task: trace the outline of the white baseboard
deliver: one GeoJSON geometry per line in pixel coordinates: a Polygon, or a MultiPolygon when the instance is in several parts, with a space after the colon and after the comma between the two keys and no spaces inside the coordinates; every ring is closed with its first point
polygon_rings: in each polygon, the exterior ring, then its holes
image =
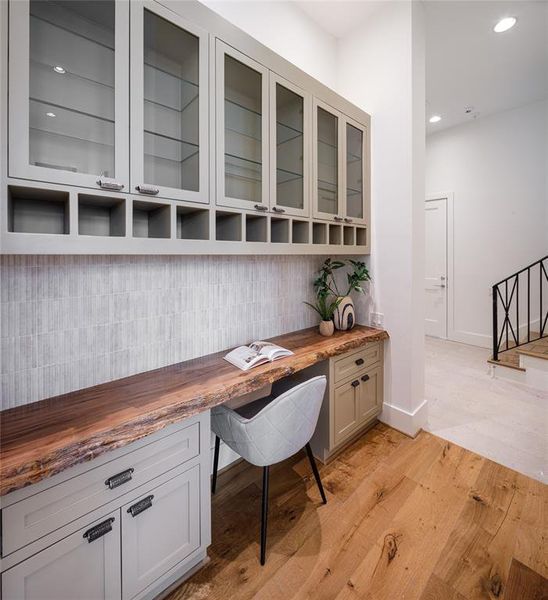
{"type": "Polygon", "coordinates": [[[382,412],[379,418],[380,421],[412,437],[416,436],[419,431],[426,425],[427,419],[427,400],[425,399],[413,412],[409,412],[400,407],[384,403],[382,412]]]}
{"type": "Polygon", "coordinates": [[[449,340],[485,348],[492,348],[492,336],[472,332],[460,331],[453,331],[449,333],[448,338],[449,340]]]}

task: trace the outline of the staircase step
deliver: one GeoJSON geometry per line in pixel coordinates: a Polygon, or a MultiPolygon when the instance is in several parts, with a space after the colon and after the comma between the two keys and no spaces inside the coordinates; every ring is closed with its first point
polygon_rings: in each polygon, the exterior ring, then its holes
{"type": "Polygon", "coordinates": [[[512,348],[499,354],[498,360],[488,359],[488,363],[500,366],[502,366],[521,371],[525,371],[526,369],[520,366],[520,355],[533,356],[533,357],[548,360],[548,336],[541,338],[536,337],[540,334],[535,332],[535,339],[528,343],[521,346],[512,348]]]}

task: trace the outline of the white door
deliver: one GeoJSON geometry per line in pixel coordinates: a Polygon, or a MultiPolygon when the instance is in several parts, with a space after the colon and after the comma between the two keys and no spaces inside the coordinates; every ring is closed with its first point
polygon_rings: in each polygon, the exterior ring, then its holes
{"type": "Polygon", "coordinates": [[[442,338],[447,338],[447,199],[427,200],[425,206],[425,329],[426,335],[442,338]]]}

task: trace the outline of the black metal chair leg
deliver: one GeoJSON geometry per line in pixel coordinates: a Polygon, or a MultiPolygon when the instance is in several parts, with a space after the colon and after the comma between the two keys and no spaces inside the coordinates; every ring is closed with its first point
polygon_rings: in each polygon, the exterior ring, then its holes
{"type": "Polygon", "coordinates": [[[324,505],[327,503],[327,499],[325,495],[319,472],[309,443],[307,443],[305,447],[312,470],[324,505]]]}
{"type": "Polygon", "coordinates": [[[261,538],[260,561],[261,565],[265,565],[266,555],[267,527],[268,515],[268,505],[269,483],[269,466],[263,466],[262,506],[261,525],[261,538]]]}
{"type": "Polygon", "coordinates": [[[219,456],[220,444],[220,439],[217,435],[215,438],[214,460],[213,465],[213,469],[211,489],[212,494],[215,494],[216,490],[217,477],[218,467],[219,456]]]}

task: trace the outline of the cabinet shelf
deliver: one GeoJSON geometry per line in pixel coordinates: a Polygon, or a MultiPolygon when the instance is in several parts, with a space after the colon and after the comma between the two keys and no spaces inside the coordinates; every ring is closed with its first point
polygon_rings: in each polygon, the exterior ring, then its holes
{"type": "Polygon", "coordinates": [[[124,199],[99,196],[88,194],[78,194],[78,231],[79,235],[118,237],[125,235],[125,218],[126,212],[124,199]]]}
{"type": "Polygon", "coordinates": [[[209,240],[209,209],[199,209],[188,207],[177,206],[176,212],[177,224],[177,238],[189,240],[209,240]]]}
{"type": "Polygon", "coordinates": [[[242,214],[240,213],[225,211],[217,211],[215,216],[216,226],[216,240],[221,241],[242,241],[242,214]]]}
{"type": "MultiPolygon", "coordinates": [[[[103,87],[113,92],[115,88],[114,84],[110,83],[86,76],[77,72],[66,69],[64,75],[55,75],[58,77],[63,77],[63,79],[68,80],[74,79],[84,81],[84,82],[103,87]]],[[[46,63],[35,58],[31,58],[30,63],[31,69],[34,68],[44,71],[44,74],[50,75],[51,72],[56,65],[50,63],[46,63]]]]}
{"type": "Polygon", "coordinates": [[[310,225],[308,221],[292,220],[292,242],[298,244],[309,244],[309,233],[310,225]]]}
{"type": "Polygon", "coordinates": [[[20,187],[21,186],[8,186],[8,228],[9,232],[24,233],[69,234],[69,193],[60,191],[20,187]]]}
{"type": "Polygon", "coordinates": [[[170,238],[170,206],[151,202],[139,201],[133,201],[133,237],[146,238],[170,238]]]}
{"type": "Polygon", "coordinates": [[[312,243],[321,245],[323,244],[327,244],[327,223],[322,223],[314,222],[312,226],[312,243]]]}
{"type": "Polygon", "coordinates": [[[246,241],[251,242],[267,242],[267,233],[268,221],[267,216],[261,215],[246,214],[246,241]]]}
{"type": "Polygon", "coordinates": [[[272,217],[271,220],[271,243],[289,243],[290,239],[289,237],[290,231],[289,227],[290,223],[288,219],[272,217]]]}

